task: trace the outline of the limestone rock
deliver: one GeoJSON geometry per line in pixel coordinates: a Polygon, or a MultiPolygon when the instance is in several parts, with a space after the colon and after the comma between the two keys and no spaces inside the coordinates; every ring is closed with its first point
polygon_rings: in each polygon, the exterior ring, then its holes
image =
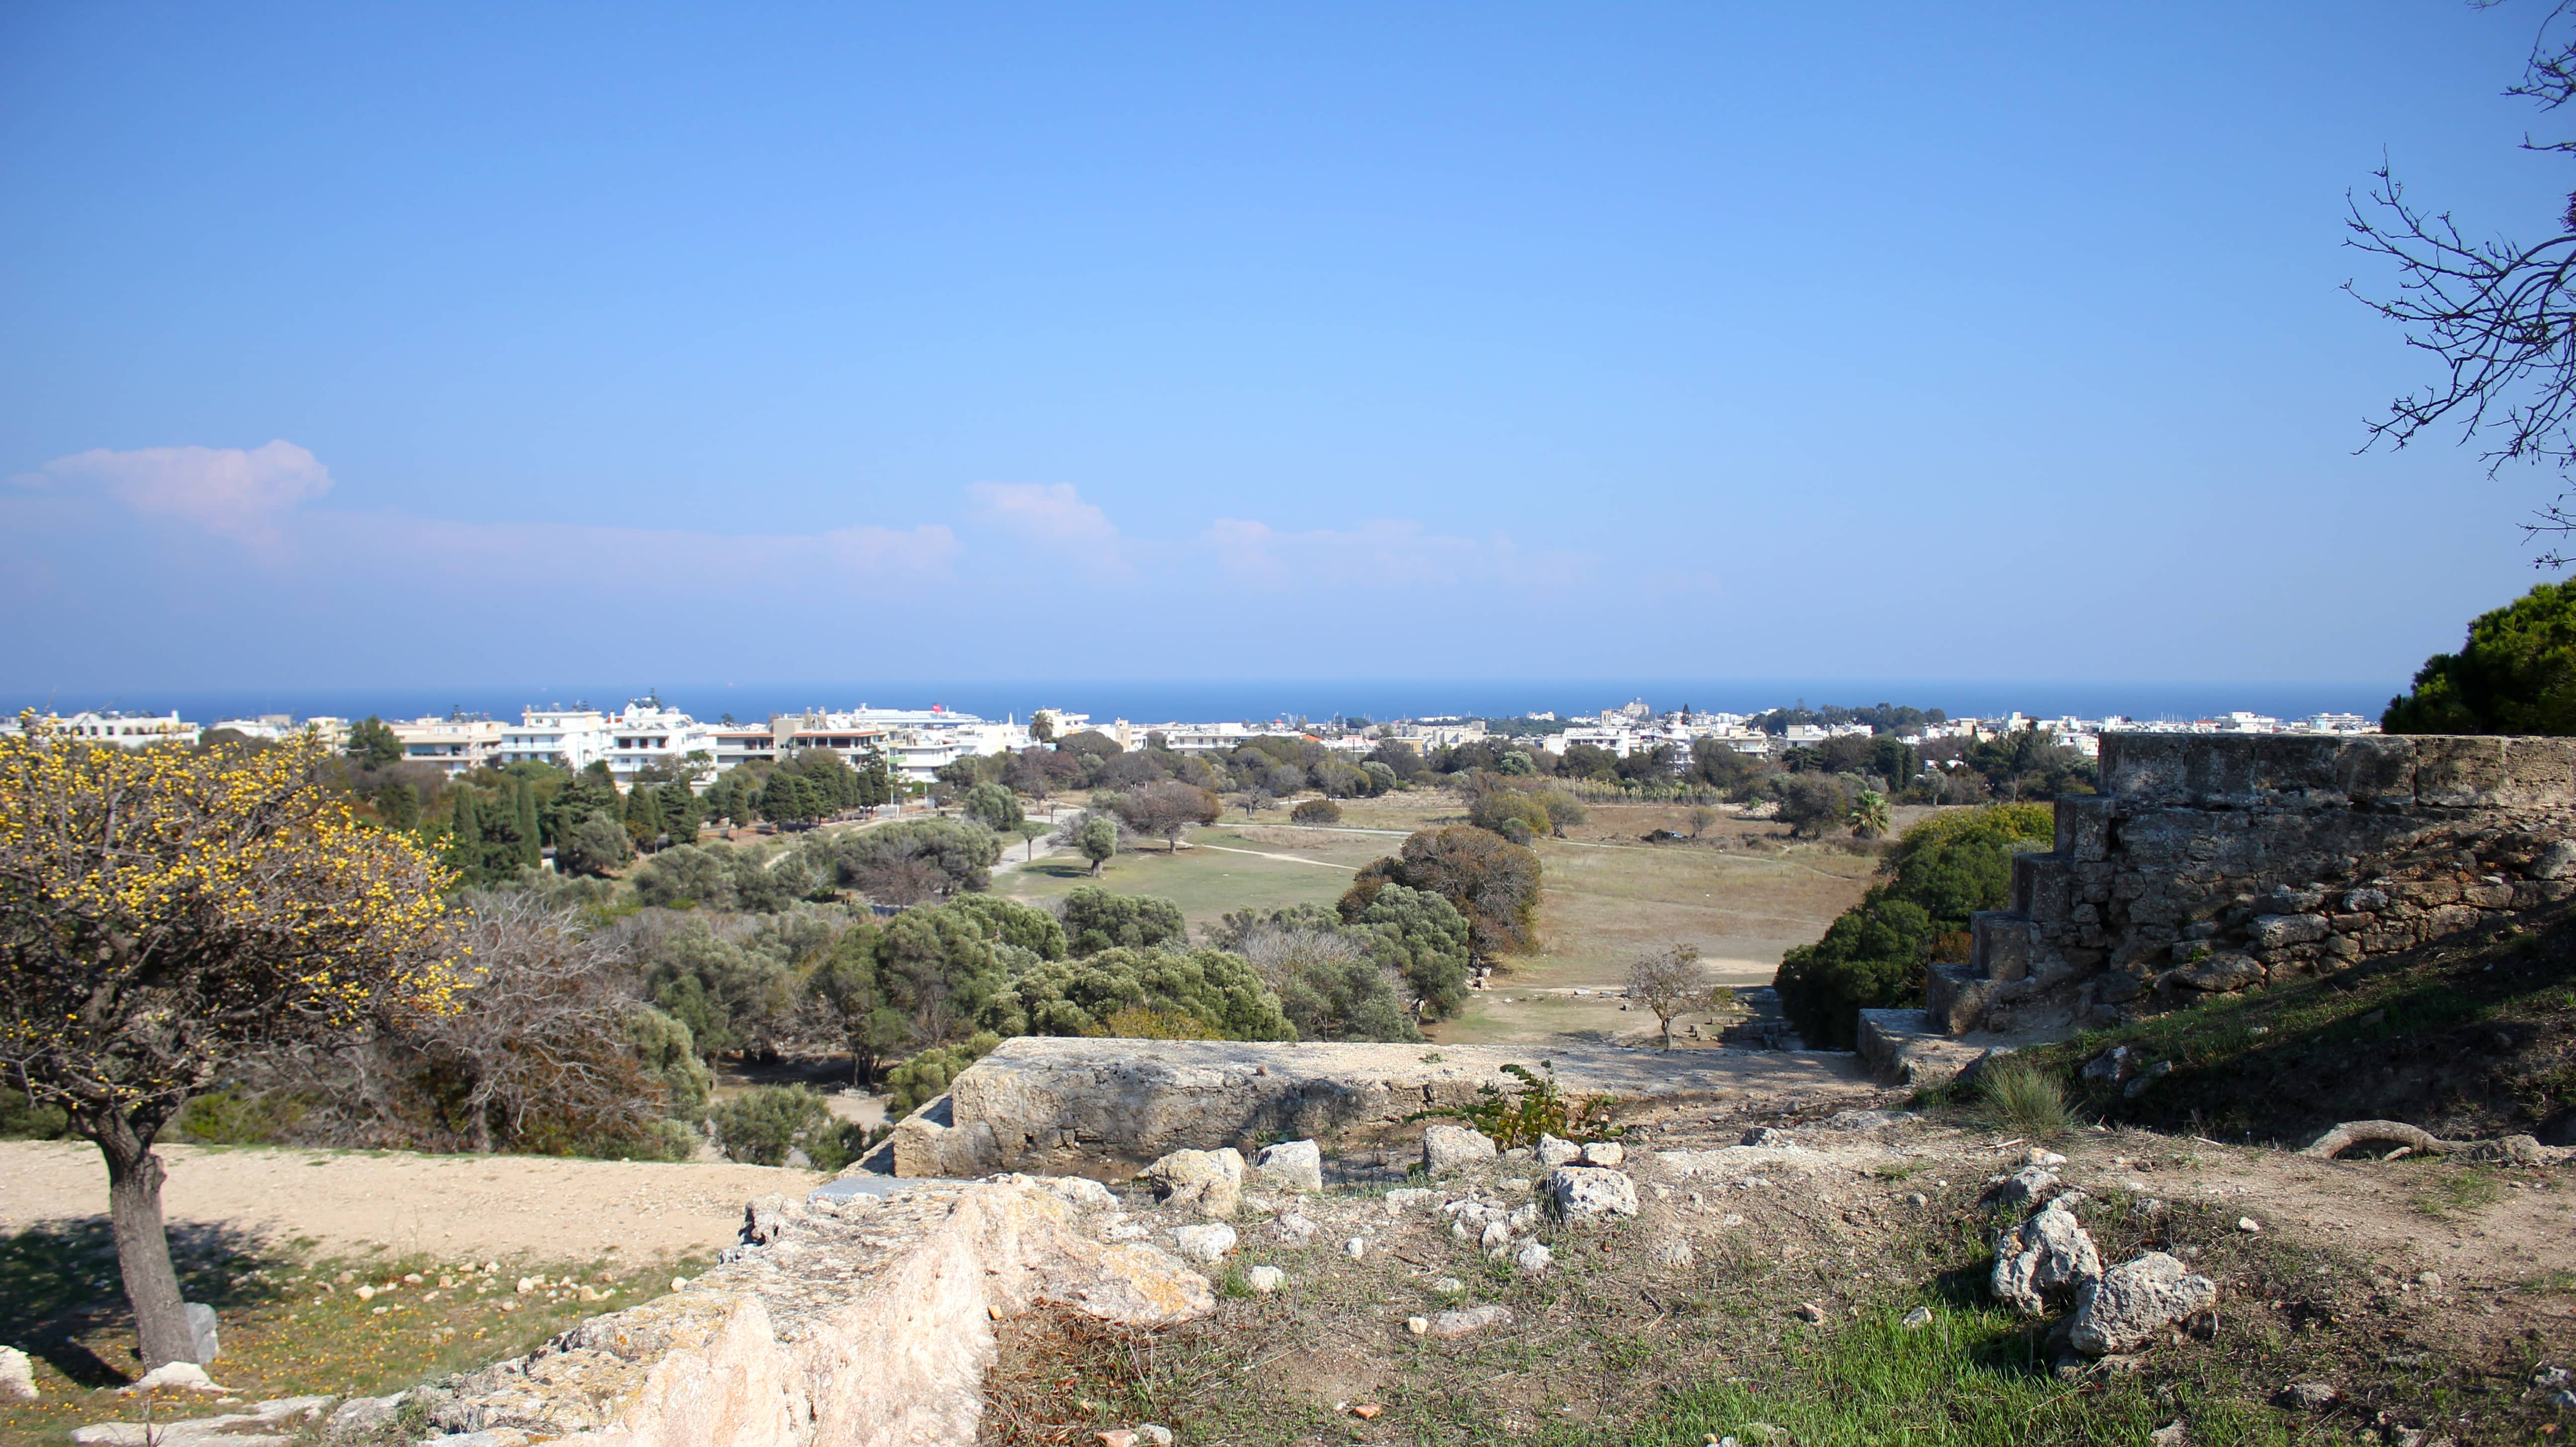
{"type": "Polygon", "coordinates": [[[1431,1191],[1421,1188],[1398,1188],[1387,1191],[1384,1200],[1390,1212],[1397,1212],[1428,1204],[1433,1196],[1431,1191]]]}
{"type": "Polygon", "coordinates": [[[1181,1255],[1190,1260],[1204,1264],[1213,1264],[1232,1252],[1238,1243],[1234,1227],[1220,1223],[1212,1223],[1175,1228],[1171,1233],[1181,1255]]]}
{"type": "Polygon", "coordinates": [[[1293,1244],[1303,1244],[1312,1238],[1317,1229],[1316,1223],[1303,1215],[1292,1213],[1280,1215],[1274,1227],[1282,1239],[1293,1244]]]}
{"type": "Polygon", "coordinates": [[[1163,1204],[1196,1210],[1202,1215],[1218,1218],[1232,1217],[1240,1208],[1245,1165],[1239,1152],[1229,1147],[1213,1151],[1177,1150],[1153,1162],[1144,1172],[1163,1204]]]}
{"type": "Polygon", "coordinates": [[[1536,1149],[1536,1159],[1542,1166],[1551,1167],[1575,1163],[1582,1153],[1582,1148],[1575,1143],[1550,1135],[1543,1134],[1536,1149]]]}
{"type": "Polygon", "coordinates": [[[1559,1215],[1569,1220],[1594,1219],[1612,1215],[1634,1217],[1639,1213],[1638,1195],[1633,1180],[1623,1172],[1602,1168],[1578,1166],[1559,1166],[1546,1177],[1550,1197],[1559,1215]]]}
{"type": "Polygon", "coordinates": [[[34,1401],[41,1395],[33,1377],[31,1360],[25,1352],[16,1348],[0,1347],[0,1401],[34,1401]]]}
{"type": "Polygon", "coordinates": [[[196,1363],[201,1366],[210,1364],[218,1358],[220,1351],[217,1317],[213,1307],[200,1303],[190,1302],[183,1305],[183,1311],[191,1333],[196,1363]]]}
{"type": "Polygon", "coordinates": [[[2010,1175],[1991,1178],[1988,1199],[2001,1206],[2018,1207],[2039,1201],[2059,1185],[2057,1174],[2043,1166],[2028,1165],[2010,1175]]]}
{"type": "Polygon", "coordinates": [[[1493,1327],[1510,1323],[1513,1317],[1509,1308],[1499,1305],[1489,1304],[1441,1312],[1432,1318],[1428,1330],[1431,1336],[1445,1340],[1459,1339],[1493,1327]]]}
{"type": "Polygon", "coordinates": [[[326,1445],[360,1441],[374,1437],[394,1421],[407,1394],[396,1393],[387,1396],[352,1398],[344,1402],[331,1414],[323,1433],[326,1445]]]}
{"type": "MultiPolygon", "coordinates": [[[[1552,1264],[1552,1253],[1546,1245],[1533,1241],[1526,1245],[1514,1259],[1519,1271],[1529,1275],[1543,1275],[1552,1264]]],[[[1462,1288],[1450,1287],[1453,1291],[1462,1288]]]]}
{"type": "Polygon", "coordinates": [[[1277,1144],[1263,1148],[1257,1155],[1254,1168],[1257,1175],[1279,1189],[1304,1193],[1318,1193],[1324,1189],[1320,1149],[1313,1139],[1277,1144]]]}
{"type": "Polygon", "coordinates": [[[1650,1258],[1656,1265],[1669,1269],[1687,1269],[1695,1263],[1696,1251],[1686,1239],[1676,1236],[1660,1238],[1650,1249],[1650,1258]]]}
{"type": "Polygon", "coordinates": [[[1744,1133],[1739,1142],[1741,1146],[1765,1148],[1786,1148],[1794,1144],[1788,1132],[1774,1127],[1758,1127],[1744,1133]]]}
{"type": "Polygon", "coordinates": [[[2093,1358],[2133,1350],[2180,1321],[2215,1304],[2217,1287],[2207,1278],[2189,1273],[2180,1260],[2162,1252],[2151,1252],[2114,1267],[2079,1287],[2069,1341],[2075,1350],[2093,1358]]]}
{"type": "Polygon", "coordinates": [[[2262,965],[2248,955],[2230,952],[2210,955],[2168,973],[2164,978],[2175,984],[2209,993],[2233,993],[2264,982],[2266,973],[2262,965]]]}
{"type": "Polygon", "coordinates": [[[1934,1314],[1929,1307],[1918,1305],[1907,1312],[1901,1323],[1902,1327],[1907,1330],[1918,1330],[1930,1324],[1934,1318],[1934,1314]]]}
{"type": "Polygon", "coordinates": [[[1427,1173],[1435,1177],[1460,1171],[1494,1159],[1498,1153],[1495,1144],[1488,1136],[1469,1128],[1443,1123],[1434,1123],[1425,1128],[1423,1139],[1423,1161],[1427,1173]]]}
{"type": "Polygon", "coordinates": [[[1286,1282],[1286,1273],[1279,1267],[1268,1265],[1258,1265],[1247,1270],[1244,1275],[1245,1282],[1253,1291],[1263,1294],[1270,1294],[1280,1289],[1286,1282]]]}
{"type": "Polygon", "coordinates": [[[2135,1053],[2128,1045],[2120,1045],[2095,1057],[2086,1063],[2080,1073],[2082,1079],[2089,1082],[2118,1084],[2133,1075],[2138,1067],[2135,1053]]]}
{"type": "Polygon", "coordinates": [[[1991,1280],[1995,1297],[2028,1316],[2039,1316],[2070,1297],[2103,1272],[2097,1248],[2063,1200],[2053,1202],[2001,1236],[1991,1280]]]}
{"type": "Polygon", "coordinates": [[[1001,1182],[1046,1191],[1083,1210],[1109,1210],[1117,1208],[1117,1197],[1107,1186],[1096,1180],[1080,1176],[1035,1176],[1013,1173],[996,1178],[1001,1182]]]}
{"type": "Polygon", "coordinates": [[[2340,1389],[2329,1383],[2319,1382],[2301,1382],[2287,1385],[2274,1395],[2274,1404],[2282,1407],[2319,1413],[2334,1405],[2343,1395],[2340,1389]]]}
{"type": "Polygon", "coordinates": [[[1578,1161],[1580,1165],[1607,1168],[1617,1168],[1624,1163],[1624,1147],[1617,1142],[1601,1141],[1586,1144],[1582,1147],[1578,1161]]]}
{"type": "Polygon", "coordinates": [[[2175,1067],[2171,1060],[2164,1060],[2148,1066],[2128,1081],[2122,1088],[2122,1097],[2133,1099],[2142,1094],[2156,1081],[2172,1073],[2175,1067]]]}
{"type": "Polygon", "coordinates": [[[118,1390],[125,1395],[164,1390],[190,1391],[217,1396],[232,1394],[232,1389],[214,1383],[200,1364],[175,1362],[156,1367],[139,1380],[118,1390]]]}
{"type": "Polygon", "coordinates": [[[1367,1251],[1366,1238],[1355,1236],[1347,1240],[1344,1247],[1345,1253],[1353,1260],[1365,1259],[1367,1251]]]}

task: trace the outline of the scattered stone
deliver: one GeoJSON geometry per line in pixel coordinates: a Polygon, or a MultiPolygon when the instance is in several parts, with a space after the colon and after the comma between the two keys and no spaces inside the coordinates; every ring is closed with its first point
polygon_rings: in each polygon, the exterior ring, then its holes
{"type": "Polygon", "coordinates": [[[2545,1388],[2567,1385],[2570,1380],[2570,1374],[2567,1368],[2551,1365],[2544,1365],[2537,1370],[2531,1380],[2532,1386],[2545,1388]]]}
{"type": "Polygon", "coordinates": [[[1254,1291],[1261,1294],[1270,1294],[1280,1289],[1286,1282],[1286,1273],[1279,1267],[1268,1265],[1258,1265],[1247,1270],[1244,1277],[1246,1284],[1254,1291]]]}
{"type": "Polygon", "coordinates": [[[1399,1211],[1428,1204],[1434,1194],[1426,1188],[1396,1188],[1388,1191],[1384,1198],[1390,1210],[1399,1211]]]}
{"type": "Polygon", "coordinates": [[[1383,1409],[1381,1405],[1375,1404],[1360,1404],[1354,1406],[1350,1409],[1353,1415],[1366,1419],[1374,1419],[1382,1413],[1383,1409]]]}
{"type": "Polygon", "coordinates": [[[372,1439],[393,1423],[407,1393],[397,1393],[387,1396],[352,1398],[342,1403],[332,1414],[325,1427],[323,1435],[325,1443],[332,1444],[372,1439]]]}
{"type": "Polygon", "coordinates": [[[217,1317],[213,1307],[200,1303],[189,1302],[183,1304],[183,1311],[191,1333],[196,1363],[201,1366],[210,1364],[217,1359],[220,1351],[217,1317]]]}
{"type": "Polygon", "coordinates": [[[1545,1244],[1533,1241],[1526,1245],[1515,1258],[1515,1263],[1519,1270],[1530,1275],[1543,1275],[1552,1264],[1552,1252],[1545,1244]]]}
{"type": "Polygon", "coordinates": [[[2287,1408],[2316,1412],[2329,1408],[2342,1398],[2343,1393],[2332,1384],[2320,1382],[2304,1382],[2287,1385],[2274,1395],[2273,1404],[2287,1408]]]}
{"type": "Polygon", "coordinates": [[[1181,1255],[1200,1264],[1213,1264],[1232,1252],[1237,1245],[1237,1235],[1233,1227],[1220,1223],[1213,1223],[1173,1228],[1171,1234],[1181,1255]]]}
{"type": "Polygon", "coordinates": [[[1760,1127],[1746,1132],[1740,1139],[1740,1145],[1750,1147],[1785,1148],[1793,1143],[1787,1131],[1771,1127],[1760,1127]]]}
{"type": "Polygon", "coordinates": [[[2033,1146],[2024,1152],[2022,1163],[2026,1166],[2051,1168],[2063,1166],[2069,1162],[2065,1155],[2033,1146]]]}
{"type": "Polygon", "coordinates": [[[1650,1249],[1650,1258],[1656,1265],[1671,1269],[1687,1269],[1695,1263],[1696,1251],[1687,1240],[1675,1235],[1659,1239],[1650,1249]]]}
{"type": "Polygon", "coordinates": [[[32,1363],[26,1352],[15,1348],[0,1347],[0,1401],[34,1401],[40,1396],[39,1389],[33,1378],[32,1363]]]}
{"type": "Polygon", "coordinates": [[[1435,1293],[1454,1294],[1464,1291],[1464,1283],[1455,1277],[1444,1276],[1435,1279],[1431,1284],[1431,1288],[1435,1293]]]}
{"type": "Polygon", "coordinates": [[[1107,1210],[1116,1208],[1117,1198],[1104,1183],[1082,1176],[1034,1177],[1015,1173],[1001,1178],[1008,1182],[1048,1191],[1078,1208],[1088,1210],[1107,1210]]]}
{"type": "Polygon", "coordinates": [[[1345,1243],[1344,1251],[1352,1260],[1359,1260],[1365,1257],[1367,1249],[1365,1238],[1354,1236],[1345,1243]]]}
{"type": "Polygon", "coordinates": [[[1511,1238],[1511,1230],[1505,1221],[1495,1220],[1486,1224],[1479,1238],[1478,1244],[1487,1250],[1507,1245],[1511,1238]]]}
{"type": "Polygon", "coordinates": [[[1254,1170],[1262,1178],[1280,1189],[1303,1193],[1320,1193],[1323,1188],[1320,1148],[1315,1140],[1307,1139],[1264,1147],[1255,1158],[1254,1170]]]}
{"type": "Polygon", "coordinates": [[[1601,1141],[1586,1144],[1582,1148],[1577,1163],[1588,1167],[1617,1168],[1624,1163],[1624,1146],[1617,1142],[1601,1141]]]}
{"type": "Polygon", "coordinates": [[[2236,1223],[2236,1229],[2242,1233],[2251,1234],[2258,1234],[2262,1228],[2259,1222],[2250,1217],[2239,1217],[2236,1223]]]}
{"type": "Polygon", "coordinates": [[[2152,1431],[2149,1435],[2150,1447],[2190,1447],[2191,1441],[2186,1423],[2181,1418],[2152,1431]]]}
{"type": "Polygon", "coordinates": [[[1139,1437],[1135,1431],[1128,1429],[1110,1429],[1099,1431],[1094,1434],[1103,1447],[1133,1447],[1139,1437]]]}
{"type": "Polygon", "coordinates": [[[2134,1055],[2130,1047],[2124,1045],[2115,1047],[2090,1061],[2080,1071],[2081,1078],[2087,1082],[2117,1083],[2126,1079],[2135,1071],[2134,1055]]]}
{"type": "Polygon", "coordinates": [[[1301,1214],[1287,1213],[1277,1219],[1275,1226],[1281,1236],[1292,1243],[1302,1244],[1311,1239],[1318,1229],[1315,1222],[1301,1214]]]}
{"type": "Polygon", "coordinates": [[[2171,1060],[2157,1062],[2147,1067],[2122,1087],[2123,1098],[2136,1098],[2156,1081],[2171,1073],[2175,1067],[2171,1060]]]}
{"type": "Polygon", "coordinates": [[[1141,1424],[1136,1430],[1140,1439],[1152,1447],[1172,1447],[1175,1437],[1169,1428],[1156,1424],[1141,1424]]]}
{"type": "Polygon", "coordinates": [[[1412,1334],[1418,1336],[1426,1334],[1429,1326],[1428,1318],[1420,1316],[1414,1316],[1407,1319],[1407,1330],[1412,1334]]]}
{"type": "Polygon", "coordinates": [[[2096,1245],[2061,1198],[2001,1235],[1996,1247],[1997,1259],[1990,1278],[1994,1296],[2026,1315],[2042,1316],[2103,1272],[2096,1245]]]}
{"type": "Polygon", "coordinates": [[[1515,1209],[1505,1218],[1510,1229],[1517,1234],[1525,1234],[1535,1229],[1540,1215],[1540,1208],[1533,1203],[1515,1209]]]}
{"type": "Polygon", "coordinates": [[[1934,1314],[1928,1306],[1917,1306],[1909,1311],[1902,1320],[1902,1326],[1908,1330],[1917,1330],[1929,1325],[1932,1321],[1934,1314]]]}
{"type": "Polygon", "coordinates": [[[1426,1127],[1423,1139],[1423,1161],[1427,1174],[1435,1177],[1456,1172],[1493,1159],[1498,1155],[1495,1143],[1482,1133],[1465,1127],[1436,1122],[1426,1127]]]}
{"type": "Polygon", "coordinates": [[[1497,1190],[1509,1193],[1525,1193],[1533,1189],[1533,1182],[1527,1177],[1514,1177],[1497,1181],[1497,1190]]]}
{"type": "Polygon", "coordinates": [[[1569,1219],[1586,1219],[1614,1215],[1633,1217],[1639,1214],[1639,1204],[1634,1181],[1622,1172],[1604,1168],[1561,1165],[1550,1172],[1547,1181],[1550,1197],[1559,1215],[1569,1219]]]}
{"type": "Polygon", "coordinates": [[[2443,1285],[2443,1278],[2437,1273],[2429,1270],[2417,1274],[2416,1283],[2422,1288],[2433,1291],[2439,1291],[2443,1285]]]}
{"type": "Polygon", "coordinates": [[[2028,1165],[2010,1175],[1990,1178],[1987,1196],[1990,1201],[2000,1206],[2019,1207],[2038,1201],[2057,1188],[2060,1180],[2053,1171],[2038,1165],[2028,1165]]]}
{"type": "Polygon", "coordinates": [[[1573,1142],[1556,1137],[1551,1134],[1543,1134],[1536,1149],[1535,1157],[1542,1166],[1552,1167],[1576,1163],[1582,1153],[1582,1147],[1573,1142]]]}
{"type": "Polygon", "coordinates": [[[2179,1259],[2161,1252],[2151,1252],[2114,1267],[2078,1288],[2070,1343],[2076,1350],[2094,1358],[2135,1349],[2176,1323],[2215,1304],[2217,1289],[2208,1278],[2188,1273],[2179,1259]]]}
{"type": "Polygon", "coordinates": [[[1916,1207],[1925,1207],[1930,1203],[1927,1194],[1918,1191],[1907,1193],[1904,1199],[1908,1205],[1916,1207]]]}
{"type": "Polygon", "coordinates": [[[1162,1204],[1196,1209],[1202,1215],[1219,1218],[1232,1217],[1240,1207],[1245,1168],[1241,1153],[1229,1147],[1214,1151],[1182,1150],[1170,1153],[1151,1164],[1144,1173],[1162,1204]]]}
{"type": "Polygon", "coordinates": [[[1446,1341],[1465,1337],[1493,1326],[1508,1324],[1513,1318],[1511,1311],[1505,1306],[1488,1304],[1442,1312],[1430,1320],[1428,1332],[1432,1336],[1446,1341]]]}
{"type": "Polygon", "coordinates": [[[233,1389],[214,1383],[200,1364],[175,1362],[156,1367],[139,1380],[119,1390],[122,1396],[161,1390],[189,1391],[218,1396],[233,1394],[233,1389]]]}
{"type": "Polygon", "coordinates": [[[1799,1319],[1812,1324],[1822,1324],[1826,1319],[1826,1311],[1815,1302],[1804,1302],[1799,1305],[1792,1314],[1799,1319]]]}

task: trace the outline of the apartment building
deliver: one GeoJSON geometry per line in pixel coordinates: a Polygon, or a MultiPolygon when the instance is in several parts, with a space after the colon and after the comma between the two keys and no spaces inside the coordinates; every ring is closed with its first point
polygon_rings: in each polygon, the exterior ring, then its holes
{"type": "Polygon", "coordinates": [[[125,748],[140,748],[159,743],[195,744],[202,733],[198,726],[182,721],[175,711],[165,716],[121,711],[86,711],[55,721],[64,735],[125,748]]]}
{"type": "Polygon", "coordinates": [[[650,696],[629,702],[620,713],[606,721],[608,769],[621,785],[630,784],[638,773],[649,768],[694,768],[701,783],[713,776],[717,765],[717,730],[650,696]]]}
{"type": "Polygon", "coordinates": [[[545,762],[578,771],[608,754],[610,746],[606,715],[597,710],[578,707],[529,708],[523,710],[521,722],[505,731],[498,762],[545,762]]]}
{"type": "Polygon", "coordinates": [[[424,718],[407,721],[394,721],[388,725],[403,749],[405,761],[433,765],[452,777],[501,761],[501,746],[509,726],[487,718],[424,718]]]}

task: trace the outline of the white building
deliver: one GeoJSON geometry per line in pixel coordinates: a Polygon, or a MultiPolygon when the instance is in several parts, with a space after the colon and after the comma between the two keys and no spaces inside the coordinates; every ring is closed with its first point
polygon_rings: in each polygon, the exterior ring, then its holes
{"type": "Polygon", "coordinates": [[[195,744],[201,735],[199,726],[183,722],[175,711],[167,715],[151,715],[120,711],[88,711],[55,720],[63,735],[126,748],[140,748],[159,743],[195,744]]]}
{"type": "Polygon", "coordinates": [[[644,769],[656,767],[695,768],[698,783],[714,775],[717,755],[717,729],[665,705],[653,696],[629,702],[621,713],[607,721],[608,747],[606,756],[611,773],[622,786],[629,783],[644,769]]]}
{"type": "Polygon", "coordinates": [[[606,716],[595,709],[524,708],[521,723],[504,731],[499,762],[544,762],[578,771],[611,752],[606,716]]]}
{"type": "Polygon", "coordinates": [[[501,745],[509,726],[492,719],[425,718],[388,724],[404,751],[404,761],[434,765],[452,777],[501,761],[501,745]]]}
{"type": "Polygon", "coordinates": [[[286,714],[270,714],[252,718],[222,719],[207,727],[206,734],[229,730],[250,739],[274,742],[284,742],[308,733],[317,737],[324,746],[334,751],[345,749],[350,725],[347,719],[334,716],[314,716],[299,721],[286,714]]]}

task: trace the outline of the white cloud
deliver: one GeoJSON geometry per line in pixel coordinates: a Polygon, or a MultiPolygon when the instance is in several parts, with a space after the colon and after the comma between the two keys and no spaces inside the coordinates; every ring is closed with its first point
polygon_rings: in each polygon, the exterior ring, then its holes
{"type": "Polygon", "coordinates": [[[1097,505],[1083,502],[1072,484],[1016,484],[977,483],[967,489],[980,520],[1045,542],[1116,544],[1120,533],[1097,505]]]}
{"type": "Polygon", "coordinates": [[[298,505],[324,495],[334,484],[327,470],[309,450],[281,439],[253,449],[188,446],[115,451],[97,448],[45,463],[42,474],[50,478],[95,483],[137,513],[183,518],[256,547],[273,549],[280,541],[277,520],[298,505]]]}

